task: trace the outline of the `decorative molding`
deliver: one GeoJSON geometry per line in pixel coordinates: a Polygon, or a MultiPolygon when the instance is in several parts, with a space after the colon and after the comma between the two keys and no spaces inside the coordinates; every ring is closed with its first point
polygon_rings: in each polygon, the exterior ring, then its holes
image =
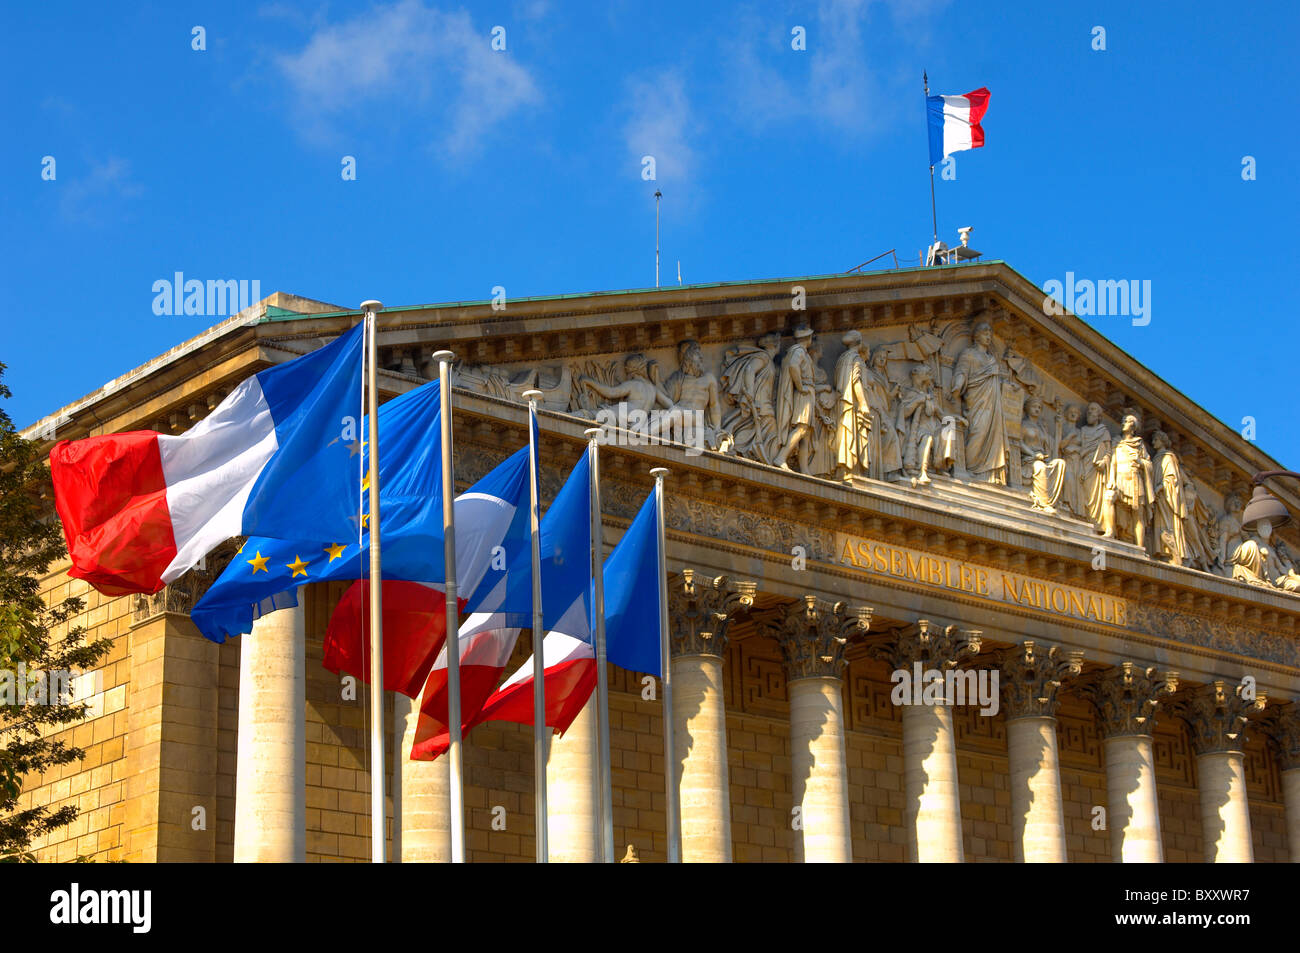
{"type": "Polygon", "coordinates": [[[1118,666],[1098,673],[1079,686],[1081,691],[1097,708],[1101,730],[1104,738],[1129,735],[1151,735],[1154,725],[1154,715],[1161,697],[1178,690],[1178,672],[1168,672],[1158,675],[1155,667],[1141,667],[1132,661],[1124,661],[1118,666]]]}
{"type": "Polygon", "coordinates": [[[832,604],[809,594],[800,601],[793,602],[787,608],[759,621],[759,628],[762,633],[776,639],[782,651],[787,679],[791,681],[801,678],[826,677],[841,678],[845,665],[844,654],[850,635],[869,630],[872,609],[867,607],[852,609],[843,601],[832,604]]]}
{"type": "Polygon", "coordinates": [[[917,662],[925,668],[951,669],[964,659],[973,657],[981,651],[982,633],[976,630],[961,630],[956,624],[941,628],[937,623],[922,619],[904,628],[895,630],[889,637],[870,646],[869,651],[872,656],[884,660],[895,669],[912,669],[917,662]]]}
{"type": "Polygon", "coordinates": [[[1001,652],[996,661],[1002,675],[1001,684],[1005,715],[1008,719],[1035,716],[1056,717],[1058,705],[1058,692],[1064,679],[1079,675],[1082,671],[1083,651],[1073,651],[1063,654],[1057,646],[1048,647],[1045,652],[1034,640],[1025,640],[1019,645],[1001,652]]]}
{"type": "Polygon", "coordinates": [[[1194,752],[1198,755],[1243,751],[1245,740],[1244,730],[1249,714],[1262,711],[1266,703],[1266,696],[1261,690],[1252,700],[1243,698],[1243,686],[1220,679],[1208,685],[1179,693],[1170,704],[1171,712],[1187,722],[1194,752]]]}
{"type": "Polygon", "coordinates": [[[1274,743],[1280,769],[1284,771],[1300,768],[1300,703],[1292,702],[1287,704],[1270,706],[1264,715],[1256,720],[1256,724],[1262,733],[1269,737],[1274,743]]]}
{"type": "Polygon", "coordinates": [[[734,614],[753,606],[757,583],[744,581],[732,582],[727,576],[718,576],[711,579],[698,579],[695,570],[687,568],[670,579],[668,589],[670,648],[672,656],[698,656],[725,657],[729,624],[734,614]]]}

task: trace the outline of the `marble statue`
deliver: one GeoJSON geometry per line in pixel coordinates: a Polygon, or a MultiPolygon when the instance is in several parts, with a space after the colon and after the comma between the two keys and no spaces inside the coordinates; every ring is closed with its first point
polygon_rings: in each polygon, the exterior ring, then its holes
{"type": "Polygon", "coordinates": [[[972,331],[972,343],[958,356],[946,395],[949,401],[962,400],[962,414],[968,421],[965,449],[965,467],[977,481],[1006,485],[1009,456],[1003,398],[1003,367],[992,351],[992,331],[988,322],[978,322],[972,331]]]}
{"type": "Polygon", "coordinates": [[[732,438],[722,429],[721,405],[719,397],[720,385],[714,374],[706,369],[702,348],[697,340],[684,340],[678,344],[679,369],[673,372],[664,383],[663,391],[671,402],[673,408],[700,414],[704,425],[704,441],[707,449],[728,453],[732,438]]]}
{"type": "Polygon", "coordinates": [[[1246,538],[1236,549],[1231,558],[1233,579],[1260,586],[1271,586],[1290,592],[1300,592],[1300,575],[1292,566],[1284,564],[1273,547],[1269,545],[1272,529],[1270,521],[1261,519],[1255,525],[1254,533],[1246,538]]]}
{"type": "Polygon", "coordinates": [[[1064,462],[1064,479],[1059,503],[1061,507],[1077,518],[1088,519],[1089,515],[1084,501],[1082,481],[1082,437],[1078,425],[1081,414],[1079,406],[1072,404],[1065,408],[1058,453],[1064,462]]]}
{"type": "Polygon", "coordinates": [[[1025,415],[1020,427],[1019,449],[1021,480],[1021,485],[1028,488],[1034,508],[1052,514],[1063,490],[1066,473],[1065,461],[1055,456],[1055,439],[1048,434],[1046,427],[1041,421],[1042,399],[1031,395],[1025,403],[1025,415]]]}
{"type": "Polygon", "coordinates": [[[605,385],[586,375],[579,376],[578,385],[598,394],[615,405],[620,402],[626,403],[629,411],[639,411],[647,414],[659,407],[666,409],[673,407],[673,402],[651,377],[650,363],[642,354],[634,353],[624,359],[625,381],[614,385],[605,385]]]}
{"type": "Polygon", "coordinates": [[[777,431],[784,442],[773,463],[785,469],[791,469],[788,462],[791,455],[797,451],[801,472],[807,472],[811,458],[816,399],[814,363],[808,351],[808,344],[813,334],[811,328],[801,327],[794,332],[795,339],[782,360],[777,395],[777,431]]]}
{"type": "Polygon", "coordinates": [[[1152,465],[1155,494],[1153,520],[1153,555],[1177,566],[1184,566],[1191,556],[1191,547],[1188,541],[1186,530],[1189,511],[1183,474],[1179,460],[1172,450],[1170,438],[1163,430],[1156,430],[1151,437],[1151,444],[1154,454],[1152,465]]]}
{"type": "Polygon", "coordinates": [[[1106,479],[1109,468],[1112,445],[1112,435],[1102,419],[1102,407],[1093,401],[1087,407],[1085,427],[1080,428],[1080,497],[1086,513],[1080,514],[1092,522],[1098,533],[1104,533],[1109,521],[1109,507],[1106,500],[1106,479]]]}
{"type": "Polygon", "coordinates": [[[821,366],[822,342],[814,337],[808,343],[808,354],[812,361],[815,397],[814,406],[812,449],[805,472],[817,476],[830,476],[835,469],[834,437],[836,429],[836,415],[839,399],[831,383],[830,377],[821,366]]]}
{"type": "Polygon", "coordinates": [[[1134,414],[1126,414],[1123,419],[1121,438],[1114,445],[1106,478],[1106,496],[1109,508],[1104,535],[1110,538],[1123,538],[1131,535],[1138,546],[1145,549],[1147,524],[1150,520],[1154,496],[1152,477],[1152,462],[1145,443],[1138,433],[1138,420],[1134,414]]]}
{"type": "Polygon", "coordinates": [[[853,474],[865,474],[868,461],[868,448],[870,433],[870,410],[863,384],[863,377],[867,366],[860,351],[862,338],[860,331],[850,330],[842,338],[845,350],[836,363],[834,374],[834,387],[838,400],[838,413],[834,438],[835,460],[835,479],[851,483],[853,474]]]}
{"type": "Polygon", "coordinates": [[[767,464],[773,463],[780,450],[775,405],[775,390],[778,373],[775,360],[780,348],[780,334],[765,334],[755,345],[745,345],[727,350],[724,355],[721,377],[722,394],[732,407],[722,419],[722,429],[731,435],[734,453],[767,464]]]}
{"type": "Polygon", "coordinates": [[[917,364],[910,371],[911,385],[900,394],[898,417],[898,431],[903,434],[903,455],[904,471],[910,478],[913,486],[930,484],[930,469],[946,471],[952,467],[951,442],[943,440],[944,425],[938,396],[935,390],[930,364],[917,364]]]}
{"type": "Polygon", "coordinates": [[[890,345],[882,345],[871,351],[863,372],[863,387],[870,413],[870,430],[868,444],[868,473],[875,479],[889,479],[897,475],[903,466],[900,442],[895,419],[894,402],[902,389],[888,377],[888,362],[890,358],[890,345]]]}

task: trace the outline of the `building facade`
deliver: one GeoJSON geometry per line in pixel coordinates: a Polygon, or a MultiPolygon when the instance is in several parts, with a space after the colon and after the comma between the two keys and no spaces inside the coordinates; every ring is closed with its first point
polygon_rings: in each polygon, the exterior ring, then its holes
{"type": "MultiPolygon", "coordinates": [[[[688,861],[1297,861],[1300,850],[1300,535],[1241,521],[1252,475],[1279,465],[1076,318],[1046,311],[1041,290],[997,261],[878,273],[384,310],[380,316],[381,389],[391,397],[436,377],[435,350],[454,351],[457,484],[468,486],[526,441],[525,390],[540,389],[543,501],[552,497],[586,445],[585,428],[608,423],[601,455],[605,547],[616,543],[652,485],[651,467],[669,467],[666,508],[672,665],[683,858],[688,861]],[[662,414],[674,418],[668,440],[646,433],[662,414]]],[[[323,631],[346,586],[307,581],[297,607],[263,616],[251,635],[218,646],[200,637],[185,613],[236,551],[233,543],[155,597],[104,598],[57,567],[46,582],[50,599],[82,594],[88,635],[116,642],[101,668],[77,679],[92,716],[69,733],[87,760],[29,781],[23,802],[79,806],[77,822],[36,845],[42,859],[365,861],[370,856],[366,697],[321,666],[323,631]]],[[[357,312],[279,293],[37,423],[29,431],[66,439],[138,428],[178,434],[203,417],[247,374],[319,347],[359,320],[357,312]]],[[[651,678],[610,668],[615,842],[647,862],[666,858],[662,707],[651,678]]],[[[489,722],[466,740],[468,859],[532,860],[533,741],[529,727],[489,722]]],[[[390,856],[405,861],[445,861],[449,853],[446,763],[397,760],[412,736],[411,703],[398,695],[389,709],[390,856]]],[[[550,750],[551,859],[597,858],[592,706],[550,750]]],[[[1273,488],[1291,512],[1300,512],[1294,487],[1273,488]]],[[[525,635],[509,670],[532,651],[525,635]]]]}

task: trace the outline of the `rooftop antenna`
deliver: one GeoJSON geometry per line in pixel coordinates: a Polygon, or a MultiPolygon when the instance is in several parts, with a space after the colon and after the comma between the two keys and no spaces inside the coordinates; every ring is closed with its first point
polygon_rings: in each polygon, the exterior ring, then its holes
{"type": "Polygon", "coordinates": [[[662,195],[661,191],[657,189],[653,196],[656,198],[656,238],[655,261],[655,287],[660,288],[660,202],[662,195]]]}
{"type": "Polygon", "coordinates": [[[682,284],[682,280],[680,264],[680,259],[677,262],[677,274],[679,286],[683,285],[682,284]]]}

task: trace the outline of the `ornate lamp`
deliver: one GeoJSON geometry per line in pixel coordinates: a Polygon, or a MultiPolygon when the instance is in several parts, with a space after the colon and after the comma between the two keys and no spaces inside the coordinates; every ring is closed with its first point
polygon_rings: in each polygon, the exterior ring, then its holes
{"type": "Polygon", "coordinates": [[[1290,522],[1291,515],[1282,502],[1270,493],[1263,484],[1264,480],[1274,476],[1288,476],[1300,479],[1300,474],[1292,471],[1266,471],[1254,475],[1254,488],[1251,499],[1245,508],[1242,518],[1242,525],[1251,529],[1262,520],[1266,520],[1275,528],[1290,522]]]}

